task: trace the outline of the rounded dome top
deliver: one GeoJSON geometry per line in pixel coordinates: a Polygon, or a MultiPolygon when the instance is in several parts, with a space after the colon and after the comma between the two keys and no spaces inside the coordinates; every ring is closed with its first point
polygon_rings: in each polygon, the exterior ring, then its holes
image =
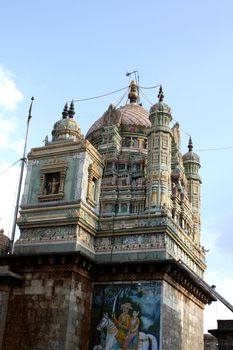
{"type": "MultiPolygon", "coordinates": [[[[119,127],[123,131],[130,126],[138,126],[142,134],[146,134],[147,130],[150,126],[149,116],[149,112],[141,106],[136,103],[131,103],[116,109],[111,105],[107,111],[91,126],[87,133],[86,137],[92,139],[97,131],[103,128],[108,125],[112,126],[115,125],[119,127]]],[[[138,131],[138,128],[132,128],[129,130],[133,133],[138,131]]]]}
{"type": "Polygon", "coordinates": [[[159,101],[150,108],[150,114],[157,112],[165,113],[170,115],[172,114],[171,109],[167,104],[163,102],[164,96],[162,88],[162,86],[160,86],[160,88],[158,96],[159,101]]]}
{"type": "Polygon", "coordinates": [[[150,108],[150,113],[159,112],[166,113],[170,115],[172,114],[171,109],[166,103],[162,102],[159,102],[155,104],[150,108]]]}
{"type": "Polygon", "coordinates": [[[75,141],[80,134],[80,128],[78,124],[73,118],[74,114],[75,114],[73,101],[72,100],[69,110],[66,102],[62,115],[62,119],[61,119],[55,123],[53,128],[52,133],[53,138],[52,141],[69,140],[71,140],[75,141]]]}
{"type": "Polygon", "coordinates": [[[196,153],[192,152],[193,146],[192,141],[190,136],[188,147],[189,151],[183,155],[183,160],[185,166],[186,163],[193,162],[191,163],[196,163],[200,165],[200,158],[196,153]]]}

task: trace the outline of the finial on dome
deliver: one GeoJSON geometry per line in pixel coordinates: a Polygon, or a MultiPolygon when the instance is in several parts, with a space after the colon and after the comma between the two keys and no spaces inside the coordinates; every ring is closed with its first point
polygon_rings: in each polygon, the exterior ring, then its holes
{"type": "Polygon", "coordinates": [[[130,103],[136,103],[138,99],[138,87],[135,81],[133,79],[130,84],[130,90],[128,96],[128,97],[130,101],[130,103]]]}
{"type": "Polygon", "coordinates": [[[162,85],[160,85],[158,96],[159,102],[163,102],[164,97],[163,88],[162,90],[162,85]]]}
{"type": "Polygon", "coordinates": [[[107,113],[111,113],[115,108],[113,104],[110,104],[107,111],[109,112],[107,113]]]}
{"type": "Polygon", "coordinates": [[[69,116],[69,118],[73,118],[75,114],[74,103],[73,99],[70,104],[70,107],[68,112],[69,116]]]}
{"type": "Polygon", "coordinates": [[[191,137],[190,135],[188,146],[189,152],[191,152],[193,148],[193,146],[191,137]]]}
{"type": "Polygon", "coordinates": [[[62,114],[63,118],[63,119],[67,119],[68,113],[68,103],[65,104],[62,114]]]}

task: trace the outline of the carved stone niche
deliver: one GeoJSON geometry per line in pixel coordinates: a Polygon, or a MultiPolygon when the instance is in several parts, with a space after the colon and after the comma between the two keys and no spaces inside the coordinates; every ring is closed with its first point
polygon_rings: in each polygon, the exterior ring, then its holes
{"type": "Polygon", "coordinates": [[[92,163],[88,168],[88,182],[87,197],[86,197],[88,202],[94,207],[95,207],[97,202],[98,191],[99,185],[98,187],[98,182],[101,176],[100,175],[97,165],[94,163],[92,163]]]}
{"type": "Polygon", "coordinates": [[[55,160],[44,165],[40,168],[41,173],[40,182],[40,193],[38,196],[38,200],[41,202],[50,201],[54,201],[62,199],[64,195],[64,186],[66,173],[68,166],[68,161],[55,160]]]}

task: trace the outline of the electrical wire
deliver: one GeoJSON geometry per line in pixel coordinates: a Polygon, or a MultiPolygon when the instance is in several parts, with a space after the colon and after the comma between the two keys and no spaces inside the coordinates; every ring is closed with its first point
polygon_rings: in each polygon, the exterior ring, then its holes
{"type": "Polygon", "coordinates": [[[20,161],[22,160],[20,159],[19,159],[9,167],[2,172],[1,171],[0,176],[7,172],[8,171],[15,165],[20,161]]]}
{"type": "MultiPolygon", "coordinates": [[[[128,87],[127,85],[126,87],[124,87],[120,89],[104,94],[92,97],[80,99],[74,99],[73,101],[75,102],[79,102],[91,100],[100,98],[111,95],[124,90],[129,88],[128,87]]],[[[70,102],[71,102],[71,101],[67,101],[70,102]]]]}
{"type": "Polygon", "coordinates": [[[161,86],[161,84],[159,84],[154,86],[148,87],[139,86],[139,88],[144,89],[153,89],[161,86]]]}
{"type": "Polygon", "coordinates": [[[139,88],[140,94],[142,94],[142,95],[147,102],[151,105],[153,105],[153,104],[143,91],[142,92],[141,88],[139,88]]]}
{"type": "MultiPolygon", "coordinates": [[[[85,98],[79,99],[74,99],[73,102],[80,102],[96,99],[111,95],[124,90],[129,88],[129,86],[127,86],[120,89],[116,90],[115,90],[105,94],[99,95],[92,97],[85,98]]],[[[146,87],[138,86],[138,88],[143,89],[152,89],[156,88],[160,86],[160,84],[158,85],[153,86],[149,87],[146,87]]],[[[68,101],[66,102],[70,102],[72,101],[68,101]]],[[[137,78],[136,80],[138,80],[137,78]]]]}
{"type": "Polygon", "coordinates": [[[128,89],[119,100],[118,102],[114,102],[113,104],[115,108],[118,107],[118,106],[126,96],[128,92],[128,89]]]}
{"type": "Polygon", "coordinates": [[[220,147],[216,148],[202,149],[201,149],[194,150],[199,152],[204,151],[213,151],[224,150],[233,149],[233,146],[228,146],[230,147],[220,147]]]}

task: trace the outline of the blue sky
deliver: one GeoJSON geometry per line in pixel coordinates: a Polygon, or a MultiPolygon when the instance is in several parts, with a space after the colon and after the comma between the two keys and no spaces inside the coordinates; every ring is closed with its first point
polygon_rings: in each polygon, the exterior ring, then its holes
{"type": "MultiPolygon", "coordinates": [[[[96,96],[127,86],[129,82],[125,75],[127,71],[139,70],[141,86],[163,85],[166,102],[172,107],[174,120],[179,121],[182,131],[183,153],[188,142],[188,134],[192,135],[194,147],[201,157],[202,195],[202,241],[208,251],[207,256],[208,267],[206,277],[210,284],[216,284],[219,291],[233,304],[233,277],[232,273],[233,257],[233,234],[232,230],[233,206],[232,202],[233,190],[231,183],[233,178],[233,106],[232,102],[233,90],[233,24],[232,20],[233,6],[232,0],[217,1],[213,0],[146,0],[142,1],[120,0],[114,1],[42,0],[35,2],[23,0],[9,0],[0,2],[1,23],[0,88],[0,173],[6,169],[21,157],[28,110],[31,96],[35,96],[28,143],[28,148],[42,145],[46,134],[50,137],[53,124],[60,118],[63,107],[67,100],[96,96]],[[232,147],[232,148],[212,151],[207,149],[219,148],[232,147]]],[[[7,233],[9,229],[8,219],[12,210],[18,168],[15,166],[0,176],[0,193],[1,197],[0,210],[1,224],[7,233]]],[[[78,121],[84,134],[94,121],[107,109],[109,104],[121,97],[122,93],[99,99],[75,104],[78,121]]],[[[216,328],[216,318],[232,317],[222,306],[217,303],[206,308],[206,328],[216,328]]],[[[156,101],[157,89],[143,90],[152,102],[156,101]]],[[[142,99],[145,108],[149,108],[150,104],[142,99]]]]}

